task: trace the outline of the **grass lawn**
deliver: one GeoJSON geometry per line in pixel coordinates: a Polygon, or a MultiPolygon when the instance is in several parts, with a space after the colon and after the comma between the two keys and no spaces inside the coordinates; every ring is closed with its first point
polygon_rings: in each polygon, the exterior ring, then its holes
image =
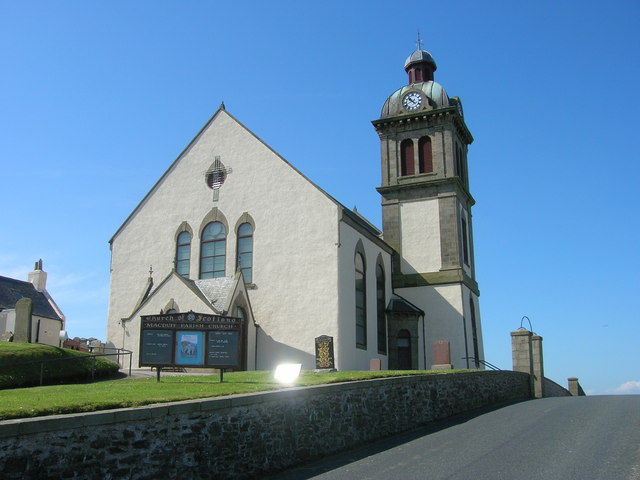
{"type": "MultiPolygon", "coordinates": [[[[49,386],[0,390],[0,420],[15,418],[93,411],[126,407],[132,407],[165,402],[281,389],[285,388],[273,379],[273,372],[269,371],[243,372],[224,373],[224,383],[219,383],[219,375],[203,376],[166,376],[158,383],[155,378],[109,380],[86,384],[53,385],[49,386]]],[[[350,381],[385,377],[431,373],[451,373],[451,371],[428,372],[422,371],[351,371],[317,374],[305,370],[294,385],[302,386],[350,381]]]]}

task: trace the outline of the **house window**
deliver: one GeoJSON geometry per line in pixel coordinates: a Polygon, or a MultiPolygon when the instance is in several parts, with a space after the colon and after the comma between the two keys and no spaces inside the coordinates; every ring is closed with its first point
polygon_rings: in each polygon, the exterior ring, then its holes
{"type": "Polygon", "coordinates": [[[429,173],[433,172],[432,146],[430,137],[426,136],[420,138],[418,143],[419,159],[419,173],[429,173]]]}
{"type": "Polygon", "coordinates": [[[176,243],[176,250],[175,267],[177,273],[185,278],[189,278],[190,266],[190,259],[191,237],[190,232],[183,231],[178,236],[176,243]]]}
{"type": "Polygon", "coordinates": [[[414,154],[414,147],[412,139],[406,139],[401,142],[400,148],[401,150],[401,176],[415,175],[414,154]]]}
{"type": "Polygon", "coordinates": [[[253,228],[251,224],[247,223],[244,223],[239,226],[237,234],[237,263],[236,268],[242,273],[245,283],[249,284],[253,282],[252,274],[253,244],[253,228]]]}
{"type": "Polygon", "coordinates": [[[366,348],[367,344],[366,331],[366,275],[364,259],[362,253],[356,253],[355,260],[355,291],[356,303],[355,308],[356,312],[356,346],[360,348],[366,348]]]}
{"type": "Polygon", "coordinates": [[[385,296],[386,298],[385,285],[385,273],[382,265],[378,264],[376,268],[376,286],[377,308],[377,326],[378,348],[378,352],[385,355],[387,352],[387,340],[386,317],[385,311],[386,307],[385,296]]]}
{"type": "Polygon", "coordinates": [[[465,218],[461,218],[462,241],[463,251],[463,258],[465,265],[469,266],[469,245],[468,239],[467,224],[465,218]]]}
{"type": "Polygon", "coordinates": [[[219,222],[211,222],[203,229],[201,241],[200,272],[200,278],[203,279],[221,277],[225,275],[226,245],[226,230],[223,224],[219,222]]]}

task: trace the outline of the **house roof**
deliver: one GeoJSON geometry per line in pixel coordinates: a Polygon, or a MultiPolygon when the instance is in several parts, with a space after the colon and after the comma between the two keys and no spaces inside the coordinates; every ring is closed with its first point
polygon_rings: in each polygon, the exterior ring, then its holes
{"type": "Polygon", "coordinates": [[[0,277],[0,310],[10,309],[14,309],[16,302],[22,298],[29,298],[32,302],[32,314],[39,316],[59,320],[63,320],[48,299],[44,292],[40,292],[36,290],[32,283],[1,276],[0,277]]]}

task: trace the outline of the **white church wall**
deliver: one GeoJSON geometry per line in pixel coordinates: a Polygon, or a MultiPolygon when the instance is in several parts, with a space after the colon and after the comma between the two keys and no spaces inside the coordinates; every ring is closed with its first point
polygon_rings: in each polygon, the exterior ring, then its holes
{"type": "Polygon", "coordinates": [[[260,326],[258,344],[259,368],[273,368],[286,350],[288,358],[303,363],[304,368],[314,368],[314,337],[324,334],[337,334],[337,277],[338,209],[335,203],[224,111],[220,111],[158,183],[112,240],[112,268],[108,334],[108,340],[119,347],[119,319],[130,315],[144,287],[150,265],[153,265],[154,278],[164,278],[173,268],[176,231],[182,222],[187,221],[193,231],[191,250],[190,277],[196,279],[199,274],[200,233],[207,216],[215,206],[227,221],[226,275],[235,273],[236,249],[236,222],[247,212],[255,222],[253,260],[254,287],[249,290],[255,320],[260,326]],[[212,202],[213,191],[205,184],[205,173],[214,161],[218,155],[225,167],[232,169],[221,188],[218,202],[212,202]]]}
{"type": "Polygon", "coordinates": [[[440,217],[438,199],[431,199],[412,202],[405,202],[400,205],[400,209],[402,232],[402,260],[401,265],[402,273],[407,274],[422,272],[438,271],[441,267],[440,228],[440,217]]]}
{"type": "MultiPolygon", "coordinates": [[[[454,368],[466,368],[466,360],[461,359],[466,356],[464,343],[463,322],[464,309],[462,287],[458,284],[451,285],[429,286],[398,289],[397,293],[426,312],[424,328],[426,335],[426,351],[427,370],[433,364],[431,343],[438,340],[446,340],[450,342],[451,362],[454,368]]],[[[422,351],[420,359],[425,357],[422,351]]]]}
{"type": "Polygon", "coordinates": [[[370,360],[374,358],[381,358],[381,369],[388,369],[388,356],[378,352],[377,327],[376,270],[378,258],[382,259],[386,280],[386,306],[391,298],[391,258],[389,254],[373,242],[350,226],[343,222],[340,226],[340,244],[338,261],[341,268],[339,274],[339,330],[336,348],[336,365],[339,370],[368,370],[370,366],[370,360]],[[355,252],[360,241],[364,252],[366,267],[367,347],[367,349],[356,348],[355,299],[355,252]]]}
{"type": "MultiPolygon", "coordinates": [[[[479,300],[476,294],[471,291],[468,287],[464,286],[462,288],[463,299],[464,317],[466,321],[467,333],[467,343],[466,350],[468,354],[462,356],[475,357],[473,341],[472,319],[471,306],[473,303],[476,325],[476,331],[478,346],[478,358],[484,360],[484,355],[482,333],[482,327],[480,315],[479,300]]],[[[469,361],[469,368],[475,368],[475,363],[471,358],[469,361]]],[[[465,361],[463,368],[467,368],[467,365],[465,361]]],[[[479,368],[484,368],[481,364],[479,368]]]]}

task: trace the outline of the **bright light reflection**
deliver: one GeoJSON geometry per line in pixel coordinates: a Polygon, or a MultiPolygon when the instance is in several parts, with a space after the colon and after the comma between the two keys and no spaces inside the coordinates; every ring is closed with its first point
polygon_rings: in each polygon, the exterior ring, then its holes
{"type": "Polygon", "coordinates": [[[293,383],[300,373],[302,364],[281,364],[277,366],[274,374],[274,378],[279,382],[285,384],[289,384],[293,383]]]}

